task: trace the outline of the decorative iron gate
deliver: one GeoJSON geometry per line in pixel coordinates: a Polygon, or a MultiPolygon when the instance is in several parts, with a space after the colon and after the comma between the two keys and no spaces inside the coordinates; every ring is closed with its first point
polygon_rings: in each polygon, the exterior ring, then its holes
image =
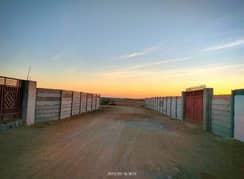
{"type": "Polygon", "coordinates": [[[22,102],[22,81],[20,80],[9,78],[4,77],[0,77],[0,122],[2,122],[11,120],[20,119],[21,118],[22,102]]]}

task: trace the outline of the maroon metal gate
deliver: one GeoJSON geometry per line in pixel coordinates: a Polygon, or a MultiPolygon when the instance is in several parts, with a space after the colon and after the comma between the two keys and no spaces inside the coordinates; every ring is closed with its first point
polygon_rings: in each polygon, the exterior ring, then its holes
{"type": "Polygon", "coordinates": [[[198,90],[200,91],[192,91],[186,92],[185,99],[186,100],[185,115],[186,119],[201,122],[203,119],[203,90],[198,90]]]}
{"type": "Polygon", "coordinates": [[[22,81],[20,80],[9,78],[4,77],[0,77],[0,122],[1,122],[18,119],[21,118],[22,102],[22,81]]]}

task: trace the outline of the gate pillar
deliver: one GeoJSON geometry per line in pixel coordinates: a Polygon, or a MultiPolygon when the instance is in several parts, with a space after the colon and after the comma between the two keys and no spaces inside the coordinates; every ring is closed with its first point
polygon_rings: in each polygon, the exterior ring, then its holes
{"type": "Polygon", "coordinates": [[[203,129],[206,131],[211,131],[211,112],[212,100],[213,92],[213,88],[206,88],[204,89],[203,90],[203,129]]]}
{"type": "Polygon", "coordinates": [[[36,96],[36,82],[34,81],[30,81],[24,80],[23,83],[23,96],[22,119],[27,123],[25,124],[30,125],[34,124],[35,120],[35,114],[36,96]]]}

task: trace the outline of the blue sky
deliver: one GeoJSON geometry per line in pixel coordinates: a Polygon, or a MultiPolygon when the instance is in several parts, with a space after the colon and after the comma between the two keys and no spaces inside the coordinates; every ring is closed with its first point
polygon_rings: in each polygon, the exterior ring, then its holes
{"type": "Polygon", "coordinates": [[[11,1],[0,0],[0,71],[2,76],[11,76],[19,78],[26,78],[28,66],[32,65],[31,78],[38,81],[38,86],[44,87],[61,88],[100,92],[105,95],[120,96],[137,96],[159,95],[173,95],[185,88],[192,85],[207,84],[219,91],[225,92],[233,88],[244,86],[243,76],[244,68],[244,1],[217,1],[213,0],[179,1],[168,0],[112,1],[93,0],[89,1],[64,1],[60,0],[38,1],[11,1]],[[118,90],[122,89],[114,93],[111,89],[118,90]],[[164,82],[169,90],[165,90],[164,82]],[[225,83],[229,83],[229,87],[225,87],[225,83]]]}

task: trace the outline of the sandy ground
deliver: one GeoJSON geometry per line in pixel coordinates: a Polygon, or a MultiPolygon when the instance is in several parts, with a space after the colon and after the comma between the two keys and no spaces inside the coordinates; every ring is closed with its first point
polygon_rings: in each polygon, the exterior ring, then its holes
{"type": "Polygon", "coordinates": [[[244,178],[244,144],[233,140],[224,139],[203,131],[195,124],[173,120],[152,111],[139,107],[117,106],[106,106],[100,111],[83,115],[67,120],[38,124],[32,127],[25,127],[9,130],[0,135],[0,178],[85,178],[136,178],[140,179],[149,178],[156,178],[154,179],[166,178],[244,178]]]}

